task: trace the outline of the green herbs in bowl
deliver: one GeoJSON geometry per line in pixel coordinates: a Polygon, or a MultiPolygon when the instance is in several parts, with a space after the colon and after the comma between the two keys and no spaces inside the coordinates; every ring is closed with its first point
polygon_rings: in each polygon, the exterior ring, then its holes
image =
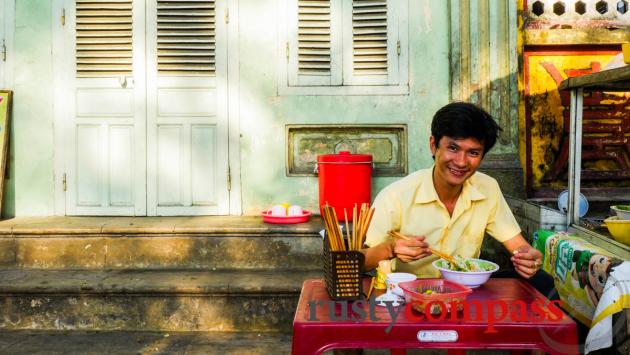
{"type": "Polygon", "coordinates": [[[441,259],[437,260],[432,263],[434,267],[440,270],[443,278],[466,286],[472,288],[479,287],[488,280],[491,274],[499,269],[498,265],[490,261],[479,259],[469,258],[465,260],[470,271],[459,271],[462,269],[455,270],[456,266],[451,265],[448,261],[441,259]]]}
{"type": "Polygon", "coordinates": [[[466,268],[464,269],[443,259],[438,260],[437,264],[438,266],[451,271],[466,272],[477,272],[494,271],[496,267],[496,264],[484,260],[476,259],[465,259],[457,255],[456,258],[461,259],[466,266],[466,268]]]}

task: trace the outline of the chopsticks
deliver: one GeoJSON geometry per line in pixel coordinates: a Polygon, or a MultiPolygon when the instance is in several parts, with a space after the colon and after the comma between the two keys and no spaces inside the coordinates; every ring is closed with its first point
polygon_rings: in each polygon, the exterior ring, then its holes
{"type": "MultiPolygon", "coordinates": [[[[427,248],[431,253],[442,258],[451,263],[455,265],[459,265],[460,263],[454,258],[442,252],[429,247],[430,248],[427,248]]],[[[387,232],[391,236],[398,239],[408,240],[412,240],[412,239],[393,230],[391,230],[387,232]]],[[[446,229],[442,232],[442,238],[445,233],[446,229]]]]}
{"type": "Polygon", "coordinates": [[[357,203],[353,208],[352,217],[353,215],[353,227],[351,233],[348,224],[348,213],[344,207],[344,215],[346,222],[346,236],[348,244],[347,249],[344,241],[343,231],[341,231],[334,207],[327,204],[322,206],[322,216],[324,221],[326,232],[329,238],[330,247],[332,251],[361,250],[366,238],[366,234],[374,214],[374,208],[370,208],[368,203],[362,203],[360,208],[357,212],[357,203]]]}
{"type": "Polygon", "coordinates": [[[353,209],[353,218],[356,217],[358,218],[353,219],[353,224],[352,239],[348,242],[352,245],[351,250],[360,250],[363,245],[365,241],[366,235],[374,213],[374,208],[370,208],[367,203],[362,203],[358,216],[356,212],[357,208],[356,203],[353,209]]]}
{"type": "Polygon", "coordinates": [[[343,235],[340,228],[336,213],[333,207],[327,204],[322,207],[322,216],[324,220],[325,227],[329,242],[331,250],[334,251],[346,251],[344,240],[343,242],[343,235]]]}

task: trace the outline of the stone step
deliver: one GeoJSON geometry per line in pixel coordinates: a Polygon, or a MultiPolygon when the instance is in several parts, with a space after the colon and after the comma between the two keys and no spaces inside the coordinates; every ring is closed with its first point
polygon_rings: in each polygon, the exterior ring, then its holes
{"type": "Polygon", "coordinates": [[[290,331],[295,310],[303,281],[310,278],[321,278],[321,271],[235,270],[207,271],[199,270],[110,270],[104,271],[82,270],[21,270],[0,270],[0,329],[100,330],[175,331],[290,331]]]}
{"type": "Polygon", "coordinates": [[[283,354],[291,354],[291,337],[290,333],[250,332],[135,332],[113,331],[106,332],[66,331],[27,331],[0,331],[0,353],[7,355],[28,354],[35,355],[66,354],[70,355],[113,354],[217,354],[235,355],[248,354],[254,355],[283,354]]]}
{"type": "Polygon", "coordinates": [[[320,217],[314,217],[307,223],[292,225],[276,225],[263,223],[260,217],[214,217],[135,217],[60,217],[18,218],[0,222],[0,270],[27,268],[44,269],[198,269],[209,270],[232,269],[278,269],[282,270],[309,269],[320,269],[322,241],[318,233],[322,226],[320,217]]]}

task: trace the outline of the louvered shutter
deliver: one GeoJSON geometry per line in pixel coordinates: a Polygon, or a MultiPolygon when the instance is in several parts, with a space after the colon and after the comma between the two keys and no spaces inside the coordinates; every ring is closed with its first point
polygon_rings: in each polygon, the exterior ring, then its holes
{"type": "Polygon", "coordinates": [[[344,85],[393,85],[398,84],[399,40],[398,7],[396,2],[401,0],[354,0],[344,2],[344,85]]]}
{"type": "Polygon", "coordinates": [[[353,73],[357,75],[387,75],[387,1],[353,0],[352,17],[353,39],[352,43],[353,53],[353,73]]]}
{"type": "Polygon", "coordinates": [[[158,74],[163,75],[185,75],[206,76],[215,74],[215,0],[158,0],[157,7],[157,48],[158,74]]]}
{"type": "Polygon", "coordinates": [[[76,77],[99,77],[130,76],[132,72],[132,41],[132,0],[76,0],[76,77]]]}
{"type": "Polygon", "coordinates": [[[323,85],[341,85],[341,5],[340,0],[293,0],[288,9],[289,19],[289,39],[287,46],[289,61],[289,85],[296,86],[323,85]]]}

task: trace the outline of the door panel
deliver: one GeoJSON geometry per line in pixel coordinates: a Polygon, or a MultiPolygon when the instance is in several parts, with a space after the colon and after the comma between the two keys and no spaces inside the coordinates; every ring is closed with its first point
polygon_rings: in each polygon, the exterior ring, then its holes
{"type": "Polygon", "coordinates": [[[101,125],[77,125],[77,136],[76,134],[77,148],[76,152],[77,158],[77,200],[76,202],[78,206],[89,206],[91,207],[100,206],[100,193],[101,189],[100,178],[100,166],[99,162],[101,159],[101,125]]]}
{"type": "Polygon", "coordinates": [[[157,176],[158,188],[158,204],[165,206],[176,206],[181,204],[182,196],[182,182],[183,148],[183,138],[182,126],[170,125],[161,125],[158,129],[158,137],[157,142],[158,152],[157,156],[158,160],[158,172],[157,176]]]}
{"type": "Polygon", "coordinates": [[[216,90],[190,89],[164,89],[162,88],[158,90],[157,106],[158,104],[158,117],[179,116],[191,116],[200,115],[210,117],[216,117],[216,90]]]}
{"type": "Polygon", "coordinates": [[[133,200],[134,192],[133,188],[134,168],[132,156],[134,156],[133,127],[120,125],[110,125],[109,130],[110,153],[109,160],[109,190],[110,194],[109,198],[111,206],[133,206],[133,200]]]}
{"type": "Polygon", "coordinates": [[[192,150],[191,154],[192,198],[192,203],[196,205],[211,205],[213,201],[216,201],[216,192],[214,186],[208,182],[216,181],[216,164],[207,164],[208,157],[217,157],[216,148],[216,130],[214,126],[208,125],[192,125],[192,150]]]}
{"type": "Polygon", "coordinates": [[[122,116],[131,117],[134,111],[134,89],[119,89],[121,88],[109,89],[87,88],[85,89],[78,89],[76,94],[77,96],[76,102],[77,106],[76,112],[77,116],[81,116],[88,117],[92,116],[107,117],[118,117],[122,116]]]}

